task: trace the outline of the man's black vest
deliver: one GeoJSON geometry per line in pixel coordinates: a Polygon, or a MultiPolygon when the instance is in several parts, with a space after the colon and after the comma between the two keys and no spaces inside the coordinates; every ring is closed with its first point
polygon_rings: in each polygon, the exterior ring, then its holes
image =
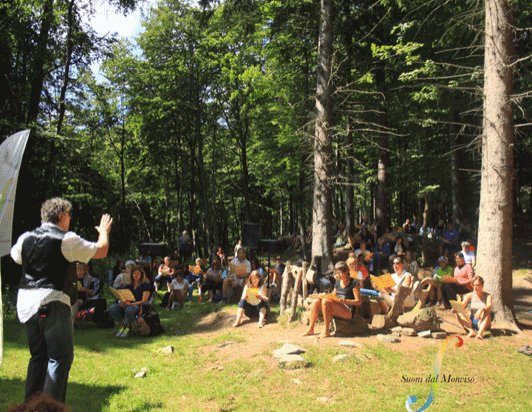
{"type": "Polygon", "coordinates": [[[20,287],[26,289],[47,288],[61,291],[65,290],[65,282],[69,269],[70,264],[61,252],[61,245],[65,234],[62,230],[55,226],[49,225],[44,225],[31,232],[24,240],[22,246],[22,266],[23,270],[20,287]]]}

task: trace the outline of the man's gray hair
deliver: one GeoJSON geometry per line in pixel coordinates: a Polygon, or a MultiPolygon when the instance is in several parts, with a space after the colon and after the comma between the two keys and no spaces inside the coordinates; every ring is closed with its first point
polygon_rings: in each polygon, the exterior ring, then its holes
{"type": "Polygon", "coordinates": [[[72,204],[67,200],[57,197],[45,201],[42,205],[41,210],[41,221],[44,223],[52,223],[56,224],[60,222],[59,214],[71,214],[72,208],[72,204]]]}

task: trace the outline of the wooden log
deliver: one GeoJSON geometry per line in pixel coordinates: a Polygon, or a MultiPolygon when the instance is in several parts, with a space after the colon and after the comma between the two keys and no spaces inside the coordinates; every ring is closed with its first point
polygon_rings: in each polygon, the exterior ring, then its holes
{"type": "Polygon", "coordinates": [[[289,260],[286,265],[282,279],[282,283],[280,303],[280,314],[282,314],[285,310],[286,309],[287,297],[290,287],[290,282],[292,275],[291,276],[292,268],[289,260]]]}
{"type": "Polygon", "coordinates": [[[289,322],[293,321],[295,319],[296,309],[297,309],[298,297],[302,280],[304,269],[298,267],[296,270],[296,276],[295,285],[293,290],[292,299],[291,309],[290,313],[289,322]]]}

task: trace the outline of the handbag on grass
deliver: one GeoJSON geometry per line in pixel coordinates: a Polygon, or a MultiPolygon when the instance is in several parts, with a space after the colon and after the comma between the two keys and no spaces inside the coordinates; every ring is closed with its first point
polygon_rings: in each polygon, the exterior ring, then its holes
{"type": "Polygon", "coordinates": [[[143,336],[147,336],[149,335],[151,331],[149,326],[144,318],[144,316],[143,312],[146,312],[142,306],[141,310],[134,320],[132,326],[133,329],[136,334],[143,336]]]}

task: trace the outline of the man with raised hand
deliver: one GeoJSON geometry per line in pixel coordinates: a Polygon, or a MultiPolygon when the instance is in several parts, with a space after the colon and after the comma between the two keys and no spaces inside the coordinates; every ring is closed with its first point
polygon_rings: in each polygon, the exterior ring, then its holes
{"type": "Polygon", "coordinates": [[[65,402],[68,377],[74,355],[73,326],[71,315],[71,298],[64,292],[70,285],[65,285],[71,263],[78,261],[87,264],[91,258],[97,259],[106,257],[109,245],[109,234],[113,220],[108,214],[104,214],[96,230],[100,233],[97,242],[88,242],[69,230],[72,208],[70,201],[59,198],[53,198],[44,202],[41,208],[41,226],[21,235],[11,250],[11,256],[15,262],[22,265],[22,276],[17,301],[17,312],[19,319],[25,326],[31,357],[28,365],[25,399],[38,392],[48,393],[57,400],[65,402]]]}

